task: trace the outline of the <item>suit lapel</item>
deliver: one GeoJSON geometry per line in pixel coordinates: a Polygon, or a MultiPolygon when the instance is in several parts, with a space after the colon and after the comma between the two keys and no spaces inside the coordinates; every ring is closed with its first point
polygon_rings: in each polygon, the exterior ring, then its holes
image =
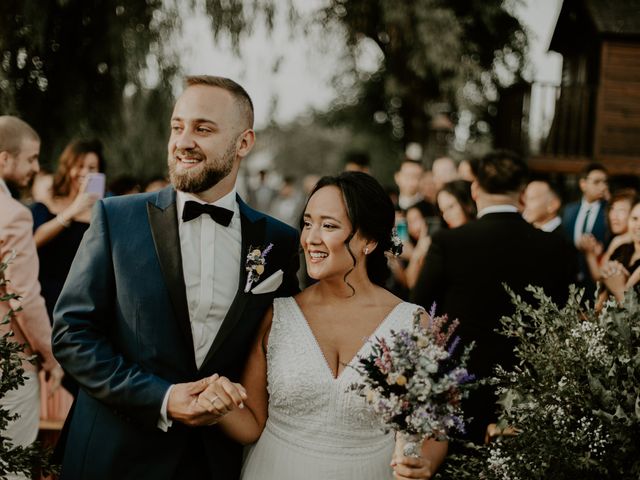
{"type": "Polygon", "coordinates": [[[189,351],[193,357],[193,362],[195,366],[195,357],[193,351],[193,342],[183,273],[178,225],[176,201],[176,193],[172,186],[159,191],[156,203],[148,202],[147,207],[148,218],[157,255],[168,291],[174,310],[175,316],[178,322],[189,351]]]}
{"type": "Polygon", "coordinates": [[[238,290],[217,334],[215,339],[202,364],[201,369],[203,369],[207,363],[213,356],[242,317],[245,307],[251,298],[251,294],[245,294],[244,289],[247,277],[247,273],[245,269],[245,259],[250,247],[264,247],[266,222],[266,217],[260,214],[247,206],[238,195],[237,199],[239,206],[241,220],[242,242],[240,262],[239,268],[240,270],[238,290]]]}

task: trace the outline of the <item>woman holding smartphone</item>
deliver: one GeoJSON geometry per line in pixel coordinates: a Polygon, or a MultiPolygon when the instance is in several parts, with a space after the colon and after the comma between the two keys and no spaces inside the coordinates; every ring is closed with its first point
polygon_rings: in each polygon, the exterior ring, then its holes
{"type": "Polygon", "coordinates": [[[67,145],[59,159],[57,171],[54,175],[51,199],[45,203],[37,202],[31,206],[34,222],[34,236],[40,260],[40,270],[39,279],[49,315],[52,320],[53,309],[65,281],[73,259],[82,238],[89,225],[92,207],[96,200],[104,195],[104,190],[100,188],[100,184],[104,185],[103,171],[104,165],[101,142],[97,140],[86,141],[76,140],[67,145]]]}

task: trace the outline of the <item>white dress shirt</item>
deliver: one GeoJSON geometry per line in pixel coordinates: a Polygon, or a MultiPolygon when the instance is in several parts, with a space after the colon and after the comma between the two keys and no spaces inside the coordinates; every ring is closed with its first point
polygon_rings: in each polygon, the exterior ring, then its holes
{"type": "Polygon", "coordinates": [[[1,177],[0,180],[0,192],[2,192],[10,196],[11,196],[11,193],[8,187],[5,182],[1,177]]]}
{"type": "Polygon", "coordinates": [[[562,221],[561,217],[557,216],[547,222],[540,227],[541,230],[547,232],[552,232],[556,230],[562,223],[562,221]]]}
{"type": "MultiPolygon", "coordinates": [[[[218,224],[208,215],[204,214],[187,222],[182,221],[182,214],[186,201],[194,201],[202,204],[207,203],[190,194],[178,190],[176,202],[183,270],[196,365],[200,368],[210,348],[231,305],[239,286],[242,239],[240,215],[235,187],[231,192],[212,204],[235,212],[228,227],[218,224]]],[[[172,423],[167,417],[167,405],[171,387],[165,395],[161,410],[161,416],[158,427],[165,431],[172,423]]]]}
{"type": "Polygon", "coordinates": [[[593,228],[600,210],[600,201],[597,200],[590,203],[583,199],[582,199],[574,227],[573,237],[575,245],[577,246],[581,237],[585,233],[589,233],[593,231],[593,228]],[[587,211],[589,211],[589,217],[587,218],[587,211]],[[585,218],[587,222],[585,226],[585,218]]]}
{"type": "Polygon", "coordinates": [[[486,207],[479,211],[476,218],[480,218],[488,214],[497,213],[518,213],[518,209],[515,205],[507,204],[503,204],[499,205],[495,205],[486,207]]]}

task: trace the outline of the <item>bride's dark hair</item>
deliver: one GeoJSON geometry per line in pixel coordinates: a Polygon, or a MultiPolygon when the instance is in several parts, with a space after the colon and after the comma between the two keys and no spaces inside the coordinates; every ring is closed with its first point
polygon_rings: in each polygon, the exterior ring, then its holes
{"type": "MultiPolygon", "coordinates": [[[[354,269],[356,264],[356,258],[350,248],[349,243],[357,231],[361,236],[377,243],[376,248],[367,255],[366,266],[368,278],[377,285],[384,286],[390,272],[384,252],[392,248],[391,235],[395,222],[395,210],[389,197],[377,180],[367,174],[360,172],[344,172],[336,176],[323,176],[315,186],[307,199],[307,204],[312,195],[325,186],[336,186],[342,193],[348,217],[352,225],[352,230],[345,242],[346,247],[353,260],[354,269]]],[[[355,291],[346,279],[353,269],[345,274],[345,281],[351,289],[355,291]]],[[[300,229],[304,224],[303,217],[300,222],[300,229]]]]}

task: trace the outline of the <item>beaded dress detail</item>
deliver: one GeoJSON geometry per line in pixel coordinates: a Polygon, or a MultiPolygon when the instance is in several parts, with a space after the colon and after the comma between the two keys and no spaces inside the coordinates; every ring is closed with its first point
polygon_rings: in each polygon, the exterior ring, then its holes
{"type": "Polygon", "coordinates": [[[261,437],[248,453],[241,477],[245,480],[358,480],[388,480],[392,478],[391,460],[394,447],[393,433],[384,433],[377,417],[368,410],[363,399],[349,390],[349,386],[358,380],[359,374],[353,367],[360,357],[371,353],[371,338],[389,338],[390,331],[411,327],[414,312],[420,307],[406,302],[398,304],[381,323],[342,372],[335,378],[310,327],[293,297],[274,299],[274,312],[268,343],[267,357],[269,405],[266,427],[261,437]]]}

